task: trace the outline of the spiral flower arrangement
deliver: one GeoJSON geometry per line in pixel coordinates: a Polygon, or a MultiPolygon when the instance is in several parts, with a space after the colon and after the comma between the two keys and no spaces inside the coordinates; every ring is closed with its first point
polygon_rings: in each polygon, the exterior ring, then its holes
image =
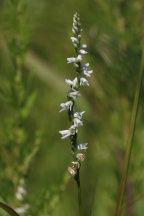
{"type": "Polygon", "coordinates": [[[75,53],[75,57],[73,57],[67,58],[67,64],[72,63],[76,71],[76,76],[74,80],[66,79],[65,81],[69,88],[67,95],[67,102],[63,103],[60,104],[61,108],[60,112],[67,110],[69,119],[72,123],[72,124],[69,129],[60,131],[58,132],[62,135],[61,139],[65,139],[69,138],[70,140],[73,160],[71,163],[72,165],[68,167],[68,170],[71,176],[73,176],[76,181],[78,185],[79,188],[80,186],[80,182],[79,173],[81,165],[81,162],[83,162],[85,158],[85,154],[84,153],[87,148],[88,143],[79,143],[78,136],[78,127],[83,125],[82,118],[85,111],[79,112],[75,110],[76,99],[80,96],[80,88],[83,86],[89,86],[89,82],[86,78],[91,76],[91,75],[93,71],[92,70],[88,70],[89,64],[89,63],[82,64],[83,59],[83,55],[87,54],[86,47],[87,49],[87,45],[81,43],[81,34],[82,30],[80,22],[80,18],[78,13],[75,13],[73,19],[73,26],[72,28],[73,36],[71,37],[72,43],[74,47],[75,53]]]}

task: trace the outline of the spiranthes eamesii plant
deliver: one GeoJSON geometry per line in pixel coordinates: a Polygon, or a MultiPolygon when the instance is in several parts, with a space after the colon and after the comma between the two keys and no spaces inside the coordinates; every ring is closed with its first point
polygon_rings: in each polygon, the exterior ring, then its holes
{"type": "Polygon", "coordinates": [[[93,71],[88,69],[89,65],[89,63],[83,63],[83,55],[87,54],[86,47],[87,49],[87,45],[82,43],[81,40],[81,34],[82,30],[80,22],[80,18],[78,13],[75,13],[73,19],[73,25],[72,29],[73,35],[71,38],[73,46],[74,46],[75,56],[73,57],[67,58],[67,64],[72,63],[75,69],[76,74],[75,72],[76,77],[73,80],[67,79],[65,81],[69,88],[67,95],[67,101],[64,103],[60,104],[61,108],[60,112],[65,111],[65,109],[68,113],[68,117],[70,121],[72,124],[67,130],[62,130],[58,132],[63,136],[60,138],[65,139],[69,138],[70,140],[71,147],[71,151],[73,159],[71,163],[72,165],[68,167],[68,171],[73,178],[74,178],[76,182],[78,187],[78,190],[79,208],[81,204],[80,185],[80,173],[81,163],[84,161],[85,157],[85,152],[87,148],[88,143],[80,143],[78,137],[78,127],[83,125],[82,118],[85,111],[78,112],[75,108],[76,103],[76,99],[80,96],[80,88],[83,86],[89,86],[89,82],[86,78],[91,76],[91,75],[93,71]]]}

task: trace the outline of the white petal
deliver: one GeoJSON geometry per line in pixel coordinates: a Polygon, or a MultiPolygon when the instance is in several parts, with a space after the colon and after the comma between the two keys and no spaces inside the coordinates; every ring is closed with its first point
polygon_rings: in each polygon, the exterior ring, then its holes
{"type": "Polygon", "coordinates": [[[78,39],[74,37],[71,37],[72,43],[77,43],[78,41],[78,39]]]}
{"type": "Polygon", "coordinates": [[[86,70],[83,70],[83,74],[88,77],[91,77],[91,75],[93,72],[93,70],[88,70],[90,71],[86,70]]]}
{"type": "Polygon", "coordinates": [[[69,95],[71,98],[76,99],[79,95],[80,97],[79,91],[73,91],[75,92],[71,92],[69,95]]]}
{"type": "Polygon", "coordinates": [[[68,58],[67,57],[67,61],[68,65],[69,63],[73,63],[76,62],[76,58],[72,57],[68,58]]]}
{"type": "Polygon", "coordinates": [[[82,56],[80,55],[77,56],[77,61],[80,61],[78,62],[82,61],[82,56]]]}
{"type": "Polygon", "coordinates": [[[78,150],[85,150],[89,147],[87,147],[88,143],[82,143],[84,144],[79,144],[78,146],[78,150]]]}
{"type": "Polygon", "coordinates": [[[85,154],[79,153],[76,155],[76,157],[78,160],[83,162],[85,159],[85,154]]]}
{"type": "Polygon", "coordinates": [[[73,104],[73,102],[71,101],[67,101],[66,103],[62,103],[59,105],[63,108],[58,112],[62,112],[62,111],[70,109],[71,111],[73,104]]]}
{"type": "Polygon", "coordinates": [[[83,115],[85,112],[86,111],[81,111],[83,112],[76,112],[74,113],[74,117],[77,118],[81,119],[83,115]]]}
{"type": "Polygon", "coordinates": [[[18,186],[17,191],[22,194],[25,195],[26,193],[26,191],[24,187],[20,186],[18,186]]]}
{"type": "Polygon", "coordinates": [[[78,118],[74,118],[74,124],[77,128],[80,124],[81,127],[83,124],[83,122],[78,118]]]}
{"type": "Polygon", "coordinates": [[[75,25],[74,23],[73,27],[73,31],[72,29],[73,33],[75,31],[76,34],[78,31],[78,29],[75,25]]]}
{"type": "Polygon", "coordinates": [[[77,76],[73,81],[73,87],[75,87],[77,83],[77,76]]]}
{"type": "Polygon", "coordinates": [[[25,199],[24,198],[23,194],[22,194],[18,192],[16,194],[16,198],[21,201],[21,200],[25,199]]]}
{"type": "Polygon", "coordinates": [[[73,176],[75,176],[76,172],[76,170],[74,168],[70,167],[68,167],[68,172],[73,176]]]}
{"type": "Polygon", "coordinates": [[[65,79],[66,84],[69,86],[73,85],[73,81],[69,79],[65,79]]]}
{"type": "Polygon", "coordinates": [[[70,134],[73,135],[78,132],[77,126],[76,125],[72,125],[69,130],[70,130],[70,134]]]}
{"type": "Polygon", "coordinates": [[[62,135],[61,139],[65,139],[69,137],[71,134],[69,130],[63,130],[58,132],[62,135]]]}
{"type": "Polygon", "coordinates": [[[87,48],[87,45],[85,44],[81,44],[81,46],[79,47],[83,48],[87,48]]]}
{"type": "Polygon", "coordinates": [[[78,51],[82,54],[87,54],[87,51],[86,51],[82,49],[81,49],[78,51]]]}
{"type": "Polygon", "coordinates": [[[87,79],[86,81],[86,79],[82,77],[81,79],[80,77],[80,84],[81,86],[85,86],[85,85],[89,86],[89,83],[87,79]]]}
{"type": "Polygon", "coordinates": [[[25,213],[25,209],[22,207],[18,207],[20,208],[16,208],[15,210],[18,214],[22,214],[25,213]]]}
{"type": "Polygon", "coordinates": [[[72,161],[71,163],[74,165],[73,168],[78,169],[80,168],[80,163],[77,161],[72,161]]]}
{"type": "Polygon", "coordinates": [[[83,69],[87,69],[89,67],[89,63],[85,63],[87,64],[82,64],[81,67],[83,69]]]}
{"type": "Polygon", "coordinates": [[[74,89],[77,83],[77,76],[73,81],[68,79],[65,80],[66,84],[71,87],[71,85],[74,89]]]}

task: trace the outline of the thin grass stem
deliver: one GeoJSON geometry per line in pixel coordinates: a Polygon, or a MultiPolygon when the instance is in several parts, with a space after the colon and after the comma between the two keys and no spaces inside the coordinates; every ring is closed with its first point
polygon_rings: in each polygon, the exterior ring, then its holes
{"type": "Polygon", "coordinates": [[[140,68],[136,89],[134,101],[133,105],[131,121],[130,126],[130,132],[127,144],[125,156],[124,160],[124,164],[122,174],[120,185],[120,186],[117,203],[116,209],[115,216],[120,216],[122,208],[123,199],[125,191],[125,188],[127,180],[129,166],[130,162],[131,154],[133,146],[133,141],[135,129],[136,123],[137,114],[138,110],[139,99],[140,97],[140,93],[142,82],[143,75],[144,63],[144,45],[142,49],[142,54],[140,68]]]}

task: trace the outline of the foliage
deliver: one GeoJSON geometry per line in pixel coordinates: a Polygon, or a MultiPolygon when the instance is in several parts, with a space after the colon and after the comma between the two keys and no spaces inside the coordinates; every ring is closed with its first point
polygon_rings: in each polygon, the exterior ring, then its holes
{"type": "MultiPolygon", "coordinates": [[[[68,73],[69,78],[73,68],[66,64],[65,58],[71,55],[71,43],[69,39],[71,32],[72,18],[75,11],[79,11],[90,55],[89,61],[94,71],[93,75],[90,79],[90,87],[83,91],[77,110],[86,110],[85,124],[80,136],[89,143],[87,158],[81,170],[82,198],[82,216],[94,215],[103,216],[114,215],[118,193],[126,141],[128,137],[132,106],[140,64],[144,24],[143,12],[144,4],[142,0],[125,1],[121,0],[109,0],[59,1],[45,0],[41,1],[35,0],[25,1],[21,0],[23,6],[20,14],[13,5],[20,1],[0,0],[0,120],[0,183],[1,187],[0,196],[4,202],[15,208],[21,205],[16,199],[15,193],[21,177],[25,177],[27,190],[26,202],[30,204],[31,215],[43,215],[66,216],[77,215],[77,205],[75,185],[70,180],[63,184],[63,176],[71,159],[67,142],[61,142],[58,132],[62,127],[67,129],[66,115],[58,113],[60,103],[64,100],[66,89],[64,85],[64,80],[68,73]],[[20,67],[21,72],[20,79],[16,73],[20,67]]],[[[127,203],[133,202],[137,196],[144,193],[144,185],[143,180],[144,172],[143,141],[144,137],[143,128],[143,89],[142,89],[139,106],[133,150],[128,179],[123,215],[143,216],[144,207],[142,197],[126,209],[127,203]]]]}

